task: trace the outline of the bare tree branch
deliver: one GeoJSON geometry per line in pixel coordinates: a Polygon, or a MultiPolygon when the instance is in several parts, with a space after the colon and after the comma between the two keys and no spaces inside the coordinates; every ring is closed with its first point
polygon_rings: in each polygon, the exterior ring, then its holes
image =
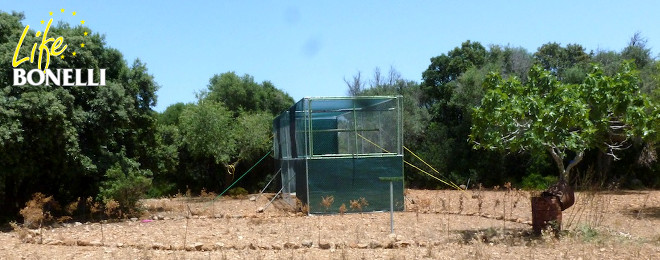
{"type": "Polygon", "coordinates": [[[348,88],[348,95],[352,96],[356,96],[360,94],[363,90],[365,84],[361,78],[361,73],[359,70],[356,75],[352,76],[352,80],[348,80],[345,78],[343,79],[346,84],[348,88]]]}

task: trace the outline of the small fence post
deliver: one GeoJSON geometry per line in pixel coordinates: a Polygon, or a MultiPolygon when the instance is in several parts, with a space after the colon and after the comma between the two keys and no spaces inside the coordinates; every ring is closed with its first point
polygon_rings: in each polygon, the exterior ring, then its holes
{"type": "Polygon", "coordinates": [[[391,231],[392,235],[394,232],[394,218],[393,214],[394,210],[393,191],[393,182],[398,181],[403,181],[403,177],[379,177],[380,182],[381,181],[388,181],[390,185],[390,221],[391,231]]]}

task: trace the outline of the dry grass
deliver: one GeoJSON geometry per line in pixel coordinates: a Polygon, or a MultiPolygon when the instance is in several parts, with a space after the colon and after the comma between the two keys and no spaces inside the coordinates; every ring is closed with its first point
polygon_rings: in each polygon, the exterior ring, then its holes
{"type": "Polygon", "coordinates": [[[347,209],[345,204],[343,202],[342,204],[339,208],[339,212],[341,216],[342,215],[343,216],[347,209]]]}
{"type": "MultiPolygon", "coordinates": [[[[199,198],[173,198],[143,201],[148,216],[161,215],[165,217],[149,222],[127,220],[100,225],[96,223],[71,225],[45,230],[44,244],[62,243],[56,247],[37,244],[40,232],[16,226],[14,232],[0,234],[0,255],[10,255],[20,258],[32,259],[39,255],[57,259],[74,258],[112,258],[189,259],[359,259],[418,259],[426,258],[511,259],[527,258],[574,259],[615,259],[648,258],[660,254],[660,237],[657,231],[660,221],[654,205],[660,205],[660,192],[578,193],[573,207],[564,212],[564,230],[558,240],[553,234],[546,233],[540,237],[534,237],[531,233],[529,192],[504,188],[497,191],[481,190],[475,198],[469,192],[451,191],[407,191],[409,198],[413,198],[418,209],[416,213],[413,204],[406,204],[408,211],[395,213],[396,239],[391,249],[382,248],[389,239],[389,213],[384,213],[308,216],[293,212],[279,199],[263,213],[256,213],[254,201],[221,198],[216,201],[217,212],[206,211],[212,201],[199,198]],[[321,243],[331,243],[331,249],[319,249],[321,243]],[[304,241],[315,241],[310,248],[302,246],[304,241]],[[101,238],[101,231],[105,237],[105,243],[94,244],[101,238]],[[571,216],[573,224],[567,225],[571,216]],[[292,247],[285,249],[285,243],[292,247]]],[[[255,204],[266,204],[269,196],[262,196],[255,204]]],[[[360,198],[353,202],[360,206],[360,198]]]]}
{"type": "Polygon", "coordinates": [[[322,200],[320,204],[324,207],[326,212],[328,212],[330,207],[331,207],[334,202],[334,196],[330,196],[332,195],[328,196],[322,197],[322,200]]]}

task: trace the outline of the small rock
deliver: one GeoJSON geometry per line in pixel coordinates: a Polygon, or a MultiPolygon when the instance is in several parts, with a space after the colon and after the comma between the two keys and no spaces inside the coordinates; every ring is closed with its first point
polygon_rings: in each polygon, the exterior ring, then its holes
{"type": "Polygon", "coordinates": [[[248,199],[251,201],[256,201],[256,197],[254,196],[252,196],[248,199]]]}
{"type": "Polygon", "coordinates": [[[53,239],[49,239],[45,241],[44,240],[44,244],[49,245],[63,245],[64,243],[62,241],[53,239]]]}
{"type": "Polygon", "coordinates": [[[313,243],[311,240],[303,240],[301,244],[304,247],[312,247],[313,243]]]}
{"type": "Polygon", "coordinates": [[[275,245],[275,244],[270,247],[274,250],[282,250],[282,247],[278,245],[275,245]]]}
{"type": "Polygon", "coordinates": [[[285,243],[284,243],[283,247],[286,249],[297,249],[301,247],[297,244],[291,242],[287,242],[285,243]]]}
{"type": "Polygon", "coordinates": [[[390,240],[385,240],[380,243],[381,247],[386,249],[390,249],[394,247],[394,241],[390,240]]]}
{"type": "Polygon", "coordinates": [[[138,218],[134,217],[129,219],[132,221],[135,222],[139,219],[138,218]]]}
{"type": "Polygon", "coordinates": [[[203,244],[199,242],[193,244],[193,248],[196,248],[194,249],[198,251],[202,250],[203,244]]]}
{"type": "Polygon", "coordinates": [[[382,245],[379,243],[375,241],[371,241],[369,244],[369,248],[372,249],[382,248],[382,245]]]}
{"type": "Polygon", "coordinates": [[[369,247],[369,244],[365,243],[358,243],[356,246],[356,247],[361,249],[365,249],[369,247]]]}
{"type": "Polygon", "coordinates": [[[214,249],[219,250],[224,248],[225,246],[225,244],[221,242],[216,242],[214,245],[214,249]]]}
{"type": "Polygon", "coordinates": [[[104,245],[100,242],[102,241],[95,240],[91,242],[90,241],[90,246],[96,246],[96,247],[104,245]]]}
{"type": "Polygon", "coordinates": [[[258,248],[262,250],[271,250],[271,246],[269,245],[258,245],[258,248]]]}
{"type": "Polygon", "coordinates": [[[74,225],[74,227],[77,227],[82,225],[83,224],[79,222],[75,222],[74,225]]]}
{"type": "Polygon", "coordinates": [[[214,250],[214,246],[209,244],[205,244],[202,248],[202,251],[212,251],[214,250]]]}
{"type": "Polygon", "coordinates": [[[329,249],[333,247],[333,244],[326,242],[323,242],[319,243],[319,248],[322,249],[329,249]]]}
{"type": "Polygon", "coordinates": [[[153,244],[152,244],[151,248],[153,249],[160,250],[165,249],[165,248],[164,244],[160,243],[155,243],[153,244]]]}
{"type": "Polygon", "coordinates": [[[400,240],[402,239],[397,239],[398,236],[394,233],[390,233],[388,236],[389,240],[395,242],[400,240]]]}
{"type": "Polygon", "coordinates": [[[259,207],[257,210],[258,213],[260,213],[264,212],[265,208],[264,210],[264,207],[259,207]]]}
{"type": "Polygon", "coordinates": [[[394,247],[399,248],[405,248],[409,247],[412,243],[413,242],[407,241],[398,241],[394,243],[394,247]]]}

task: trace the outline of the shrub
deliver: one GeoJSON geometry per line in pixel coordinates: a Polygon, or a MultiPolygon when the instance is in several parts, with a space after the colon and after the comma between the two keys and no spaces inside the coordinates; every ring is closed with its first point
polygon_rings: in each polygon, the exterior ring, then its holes
{"type": "Polygon", "coordinates": [[[534,190],[543,190],[545,189],[552,184],[557,182],[559,177],[555,176],[542,176],[541,174],[537,173],[532,173],[527,176],[523,177],[522,181],[522,185],[523,189],[534,190]]]}
{"type": "Polygon", "coordinates": [[[227,191],[228,195],[234,198],[239,198],[244,197],[248,195],[248,191],[245,189],[241,187],[236,187],[229,190],[227,191]]]}
{"type": "Polygon", "coordinates": [[[342,204],[339,208],[339,212],[341,216],[342,214],[342,217],[347,210],[346,206],[343,202],[342,204]]]}
{"type": "Polygon", "coordinates": [[[324,207],[327,212],[328,210],[334,202],[334,196],[330,196],[332,195],[328,196],[322,197],[322,200],[320,204],[324,207]]]}
{"type": "Polygon", "coordinates": [[[125,213],[133,213],[137,211],[137,203],[149,189],[151,185],[151,171],[140,169],[138,163],[129,159],[124,159],[121,163],[117,163],[107,170],[105,175],[106,180],[101,183],[99,197],[104,201],[108,201],[112,199],[119,203],[121,211],[125,213]]]}
{"type": "Polygon", "coordinates": [[[30,228],[35,228],[40,227],[46,222],[52,220],[51,210],[56,210],[59,208],[59,204],[53,199],[53,196],[46,196],[43,194],[38,192],[32,195],[32,199],[27,202],[25,207],[20,210],[20,214],[24,217],[24,226],[30,228]]]}

